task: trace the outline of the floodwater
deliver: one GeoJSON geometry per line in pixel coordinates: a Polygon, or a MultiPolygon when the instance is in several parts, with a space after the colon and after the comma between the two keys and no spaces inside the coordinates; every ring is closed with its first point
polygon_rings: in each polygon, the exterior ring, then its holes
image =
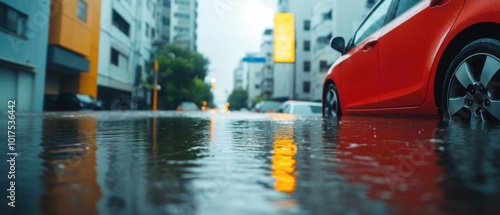
{"type": "MultiPolygon", "coordinates": [[[[8,206],[8,163],[2,162],[0,166],[1,198],[1,214],[149,214],[379,214],[500,214],[500,124],[483,123],[441,122],[437,119],[403,118],[343,117],[339,123],[324,121],[321,116],[298,116],[278,114],[180,112],[83,112],[74,113],[18,114],[16,120],[16,167],[15,209],[8,206]]],[[[1,132],[1,139],[5,146],[0,147],[0,158],[7,161],[7,132],[1,132]]]]}

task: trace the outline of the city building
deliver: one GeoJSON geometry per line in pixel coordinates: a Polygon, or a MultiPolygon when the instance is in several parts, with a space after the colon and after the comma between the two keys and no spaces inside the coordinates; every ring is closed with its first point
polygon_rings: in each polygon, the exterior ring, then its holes
{"type": "Polygon", "coordinates": [[[276,63],[274,69],[274,89],[273,98],[283,100],[289,99],[302,100],[311,100],[311,26],[311,17],[313,17],[313,6],[317,4],[320,0],[301,1],[285,0],[279,0],[278,7],[279,12],[294,13],[296,47],[295,54],[295,63],[290,64],[276,63]]]}
{"type": "Polygon", "coordinates": [[[315,101],[322,101],[323,82],[326,75],[332,64],[340,57],[340,53],[332,49],[329,45],[331,38],[339,36],[344,37],[348,41],[352,36],[363,19],[369,10],[373,5],[375,1],[371,0],[354,0],[350,1],[336,0],[328,0],[317,3],[313,8],[313,14],[311,24],[311,43],[312,47],[311,52],[311,63],[305,66],[309,67],[311,71],[311,95],[310,100],[315,101]]]}
{"type": "Polygon", "coordinates": [[[22,1],[0,0],[0,40],[2,43],[0,50],[0,84],[2,91],[0,94],[0,113],[9,110],[7,105],[9,100],[16,100],[15,108],[17,112],[39,111],[43,110],[45,78],[46,74],[47,48],[48,35],[50,11],[50,1],[22,1]]]}
{"type": "Polygon", "coordinates": [[[47,72],[45,82],[45,110],[55,110],[56,99],[58,94],[63,93],[73,93],[86,94],[97,97],[97,76],[98,72],[100,27],[101,0],[72,0],[64,1],[52,0],[52,5],[53,9],[51,13],[48,42],[47,67],[47,72]]]}
{"type": "Polygon", "coordinates": [[[197,0],[177,0],[173,1],[169,0],[163,0],[163,2],[160,6],[161,10],[161,37],[162,41],[171,43],[175,43],[180,45],[191,50],[197,51],[197,20],[198,14],[197,12],[198,4],[197,0]]]}
{"type": "Polygon", "coordinates": [[[243,63],[241,61],[238,66],[234,71],[234,74],[233,79],[234,77],[233,85],[233,89],[239,89],[237,88],[246,89],[246,76],[244,73],[243,63]]]}
{"type": "Polygon", "coordinates": [[[261,46],[261,55],[265,57],[265,64],[262,71],[261,95],[270,98],[273,96],[274,68],[273,53],[274,49],[273,40],[273,29],[265,29],[261,46]]]}
{"type": "Polygon", "coordinates": [[[246,89],[248,93],[248,104],[251,106],[256,105],[251,101],[262,95],[262,85],[263,76],[262,72],[265,65],[266,65],[265,61],[265,57],[258,53],[247,53],[243,61],[244,74],[246,75],[246,89]]]}
{"type": "Polygon", "coordinates": [[[102,2],[101,25],[100,33],[99,56],[98,98],[102,100],[104,109],[120,110],[139,109],[143,102],[147,101],[147,95],[140,87],[140,81],[151,68],[146,65],[151,59],[151,53],[154,51],[152,45],[159,36],[159,31],[156,26],[158,22],[158,0],[108,0],[102,2]]]}
{"type": "Polygon", "coordinates": [[[157,25],[160,30],[161,34],[161,41],[166,42],[170,42],[171,34],[170,35],[171,19],[171,11],[172,1],[170,0],[160,0],[161,3],[157,6],[160,8],[160,21],[159,25],[157,25]]]}

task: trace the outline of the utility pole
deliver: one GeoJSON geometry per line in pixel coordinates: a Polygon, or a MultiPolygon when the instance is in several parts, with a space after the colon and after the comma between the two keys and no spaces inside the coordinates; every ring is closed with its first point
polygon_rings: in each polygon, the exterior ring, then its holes
{"type": "Polygon", "coordinates": [[[158,99],[158,77],[159,65],[158,60],[155,60],[154,63],[154,80],[153,97],[153,105],[152,109],[153,111],[157,111],[158,99]]]}

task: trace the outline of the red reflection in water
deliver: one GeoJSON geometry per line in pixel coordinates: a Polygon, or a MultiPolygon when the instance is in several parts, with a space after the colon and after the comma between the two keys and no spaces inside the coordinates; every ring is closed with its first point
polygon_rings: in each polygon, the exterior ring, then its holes
{"type": "Polygon", "coordinates": [[[366,186],[366,196],[373,200],[385,202],[397,211],[404,210],[406,214],[418,214],[435,212],[441,210],[439,206],[443,201],[442,190],[439,183],[444,173],[437,163],[438,158],[434,151],[435,147],[434,139],[438,121],[433,119],[406,119],[384,118],[369,119],[368,118],[343,118],[338,127],[338,152],[339,166],[335,171],[345,177],[348,182],[366,186]]]}

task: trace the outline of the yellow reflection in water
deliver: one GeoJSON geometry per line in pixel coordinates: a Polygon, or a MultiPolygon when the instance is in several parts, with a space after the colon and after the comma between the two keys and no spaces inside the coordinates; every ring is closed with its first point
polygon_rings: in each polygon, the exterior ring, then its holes
{"type": "Polygon", "coordinates": [[[289,126],[275,130],[273,146],[274,148],[274,152],[272,160],[272,175],[276,180],[274,188],[279,191],[288,193],[289,194],[293,193],[296,187],[296,176],[295,172],[296,164],[296,159],[297,147],[294,141],[294,137],[293,124],[290,124],[289,126]]]}
{"type": "Polygon", "coordinates": [[[43,145],[45,149],[40,155],[44,160],[44,164],[47,168],[44,172],[43,180],[45,191],[41,197],[41,207],[44,214],[56,215],[61,214],[98,214],[97,205],[102,194],[101,189],[97,181],[97,172],[96,167],[97,163],[96,150],[97,152],[96,139],[96,119],[92,117],[85,117],[68,123],[75,129],[68,131],[73,133],[64,133],[58,132],[58,128],[56,123],[50,122],[44,123],[44,131],[43,145]]]}

